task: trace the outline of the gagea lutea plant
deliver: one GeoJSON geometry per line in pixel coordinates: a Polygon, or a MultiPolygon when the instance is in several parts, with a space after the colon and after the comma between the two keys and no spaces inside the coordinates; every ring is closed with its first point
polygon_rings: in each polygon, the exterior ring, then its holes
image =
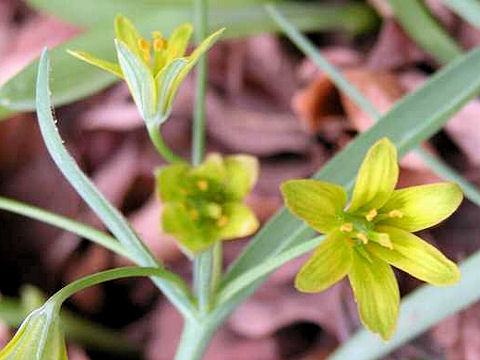
{"type": "MultiPolygon", "coordinates": [[[[246,154],[229,155],[209,154],[201,164],[190,163],[173,153],[162,140],[161,125],[168,120],[176,94],[182,82],[201,57],[221,36],[223,29],[217,31],[202,41],[190,55],[186,55],[193,28],[190,24],[181,25],[167,38],[159,31],[152,33],[152,41],[147,41],[126,17],[119,15],[115,20],[115,46],[118,63],[103,60],[79,50],[69,51],[72,55],[111,73],[126,81],[133,99],[144,121],[153,145],[169,164],[155,169],[156,191],[164,209],[161,215],[163,230],[176,238],[179,247],[193,263],[194,285],[192,290],[180,277],[166,269],[151,253],[125,219],[103,196],[83,173],[65,149],[52,116],[49,89],[49,54],[45,49],[39,64],[37,83],[37,113],[42,134],[51,156],[68,181],[103,221],[115,238],[92,239],[136,263],[137,267],[119,268],[91,275],[68,285],[55,294],[41,307],[28,315],[11,341],[0,353],[0,360],[66,360],[67,356],[60,312],[63,302],[74,293],[90,286],[124,277],[148,276],[180,312],[185,320],[184,332],[178,348],[176,360],[191,360],[200,359],[216,329],[242,299],[252,293],[249,289],[266,273],[252,269],[239,283],[243,284],[230,296],[222,296],[229,283],[222,271],[222,241],[251,235],[260,227],[254,212],[243,203],[256,182],[259,172],[258,160],[246,154]]],[[[348,275],[358,307],[360,318],[367,328],[388,340],[394,335],[399,310],[400,294],[391,265],[435,286],[452,285],[460,280],[460,272],[456,265],[436,249],[413,233],[437,224],[452,214],[462,201],[462,191],[455,183],[440,183],[395,190],[398,177],[397,151],[390,139],[377,137],[378,142],[372,142],[360,167],[351,199],[342,186],[329,182],[303,179],[286,181],[281,188],[287,208],[297,217],[326,237],[297,275],[294,286],[301,292],[320,292],[348,275]]],[[[287,260],[278,260],[277,267],[287,260]]],[[[198,153],[204,150],[193,148],[198,153]]]]}

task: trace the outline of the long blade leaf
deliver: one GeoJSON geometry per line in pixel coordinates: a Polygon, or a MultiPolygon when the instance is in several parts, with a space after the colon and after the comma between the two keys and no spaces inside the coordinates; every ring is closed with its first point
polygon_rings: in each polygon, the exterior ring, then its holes
{"type": "Polygon", "coordinates": [[[444,3],[460,16],[462,17],[472,25],[480,28],[480,2],[477,0],[443,0],[444,3]]]}
{"type": "MultiPolygon", "coordinates": [[[[126,219],[105,198],[81,170],[66,149],[56,127],[52,112],[52,106],[50,98],[49,79],[49,62],[48,51],[45,49],[41,57],[38,70],[37,89],[37,114],[41,132],[48,150],[55,163],[66,178],[79,194],[129,252],[139,265],[147,267],[155,267],[159,266],[156,260],[133,230],[126,219]]],[[[186,317],[195,319],[191,301],[185,294],[183,289],[175,286],[157,277],[151,278],[155,283],[186,317]]]]}

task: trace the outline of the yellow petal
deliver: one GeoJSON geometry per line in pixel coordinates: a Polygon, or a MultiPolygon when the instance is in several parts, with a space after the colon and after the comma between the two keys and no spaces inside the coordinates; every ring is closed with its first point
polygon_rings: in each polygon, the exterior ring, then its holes
{"type": "Polygon", "coordinates": [[[398,179],[397,150],[391,141],[385,137],[374,144],[369,150],[360,168],[357,178],[349,211],[369,211],[372,209],[377,209],[384,205],[393,192],[398,179]]]}
{"type": "Polygon", "coordinates": [[[249,193],[256,183],[259,175],[259,164],[258,159],[252,156],[239,154],[225,157],[225,166],[227,174],[225,186],[228,197],[233,200],[241,200],[249,193]]]}
{"type": "Polygon", "coordinates": [[[349,271],[352,264],[352,250],[347,243],[342,233],[335,231],[328,235],[311,257],[304,265],[296,277],[295,281],[295,285],[298,290],[304,292],[319,292],[326,289],[342,279],[349,271]]]}
{"type": "Polygon", "coordinates": [[[252,235],[259,227],[259,222],[255,214],[246,206],[242,204],[230,203],[224,206],[224,215],[217,223],[221,230],[220,235],[223,240],[228,240],[252,235]]]}
{"type": "Polygon", "coordinates": [[[368,244],[369,251],[385,261],[419,279],[438,286],[454,284],[460,280],[460,271],[457,265],[444,256],[440,251],[420,238],[406,231],[394,227],[384,226],[379,226],[376,230],[389,234],[391,240],[393,244],[393,250],[391,250],[373,243],[368,244]]]}
{"type": "Polygon", "coordinates": [[[281,189],[287,208],[295,215],[300,218],[321,233],[327,233],[331,231],[336,227],[341,225],[340,215],[347,202],[347,195],[345,191],[341,186],[331,183],[314,180],[302,179],[304,180],[291,180],[282,184],[281,189]]]}
{"type": "Polygon", "coordinates": [[[168,40],[168,46],[167,51],[171,57],[183,57],[185,53],[192,34],[193,32],[193,28],[191,24],[187,23],[174,29],[168,40]]]}
{"type": "Polygon", "coordinates": [[[139,41],[143,39],[141,35],[130,20],[124,16],[120,14],[116,16],[114,24],[115,29],[115,33],[116,39],[120,41],[126,45],[137,57],[142,58],[141,52],[139,48],[139,41]]]}
{"type": "Polygon", "coordinates": [[[394,333],[396,328],[400,298],[398,286],[394,273],[390,266],[384,261],[372,255],[369,256],[370,260],[366,260],[362,255],[355,252],[353,255],[353,263],[349,274],[349,278],[354,294],[361,320],[368,329],[375,333],[377,333],[385,340],[390,339],[394,333]]]}
{"type": "Polygon", "coordinates": [[[381,214],[391,214],[396,211],[402,216],[389,217],[383,220],[379,221],[379,224],[395,226],[411,232],[418,231],[430,227],[439,223],[450,216],[458,207],[463,199],[463,195],[459,186],[454,183],[438,183],[412,187],[394,191],[391,197],[381,209],[381,214]]]}
{"type": "Polygon", "coordinates": [[[123,75],[120,67],[118,64],[101,59],[91,55],[85,52],[79,51],[67,50],[68,53],[73,56],[90,64],[100,68],[113,74],[123,79],[123,75]]]}

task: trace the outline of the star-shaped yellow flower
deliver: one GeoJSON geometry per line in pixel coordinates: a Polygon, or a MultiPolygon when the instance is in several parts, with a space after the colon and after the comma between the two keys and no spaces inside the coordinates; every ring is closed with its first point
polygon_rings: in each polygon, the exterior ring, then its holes
{"type": "Polygon", "coordinates": [[[303,292],[321,292],[348,275],[355,297],[361,319],[365,326],[386,340],[392,337],[396,327],[400,298],[398,286],[391,265],[433,285],[449,285],[460,281],[460,272],[457,266],[434,247],[412,233],[435,225],[447,218],[457,209],[463,198],[462,190],[455,183],[439,183],[394,190],[398,177],[397,150],[387,138],[383,138],[371,147],[359,170],[351,201],[347,207],[347,193],[341,186],[331,183],[313,180],[292,180],[282,184],[282,192],[288,209],[319,232],[327,234],[326,238],[296,276],[296,288],[303,292]]]}
{"type": "Polygon", "coordinates": [[[115,20],[115,44],[117,53],[118,63],[114,63],[106,60],[100,59],[85,52],[68,50],[70,54],[86,62],[96,66],[126,80],[135,102],[140,111],[143,118],[148,126],[157,126],[164,122],[169,116],[178,88],[189,72],[196,64],[201,56],[218,40],[224,29],[219,30],[208,37],[189,55],[185,55],[193,30],[192,24],[185,24],[178,27],[173,31],[169,38],[165,39],[159,31],[152,32],[152,43],[146,40],[126,17],[118,15],[115,20]]]}

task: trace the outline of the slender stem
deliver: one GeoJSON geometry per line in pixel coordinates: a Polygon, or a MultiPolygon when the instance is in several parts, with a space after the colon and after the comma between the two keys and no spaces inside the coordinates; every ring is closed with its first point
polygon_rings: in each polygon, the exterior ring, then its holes
{"type": "Polygon", "coordinates": [[[3,197],[0,197],[0,209],[5,210],[47,223],[80,236],[98,244],[114,252],[119,255],[131,260],[133,259],[129,252],[123,247],[123,245],[114,238],[94,228],[74,220],[45,210],[37,207],[3,197]]]}
{"type": "MultiPolygon", "coordinates": [[[[48,301],[49,302],[54,303],[57,308],[60,308],[64,301],[75,293],[98,284],[122,278],[149,276],[153,276],[165,279],[176,284],[176,286],[182,287],[184,286],[182,281],[172,273],[166,271],[160,268],[142,267],[122,267],[108,270],[90,275],[77,280],[69,284],[54,294],[48,301]]],[[[188,294],[188,289],[183,290],[188,294]]]]}
{"type": "MultiPolygon", "coordinates": [[[[194,166],[201,163],[204,154],[205,144],[205,107],[207,78],[207,60],[206,55],[202,55],[198,63],[196,72],[197,76],[196,83],[196,95],[193,127],[192,162],[194,166]]],[[[195,0],[195,40],[199,45],[207,35],[208,27],[208,13],[207,0],[195,0]]]]}
{"type": "Polygon", "coordinates": [[[160,131],[160,126],[156,125],[157,124],[147,125],[148,134],[151,140],[157,150],[165,160],[171,163],[186,162],[183,158],[176,154],[168,147],[163,138],[160,131]]]}
{"type": "MultiPolygon", "coordinates": [[[[329,63],[327,59],[323,57],[318,49],[302,34],[272,5],[267,5],[266,9],[274,21],[278,24],[293,43],[321,69],[328,75],[340,90],[344,92],[375,120],[380,118],[381,114],[371,102],[354,86],[350,83],[336,67],[329,63]]],[[[462,188],[467,198],[476,204],[480,206],[480,191],[477,187],[466,180],[452,168],[439,159],[431,155],[424,151],[419,147],[412,149],[424,162],[431,170],[441,177],[452,181],[456,181],[462,188]]]]}

